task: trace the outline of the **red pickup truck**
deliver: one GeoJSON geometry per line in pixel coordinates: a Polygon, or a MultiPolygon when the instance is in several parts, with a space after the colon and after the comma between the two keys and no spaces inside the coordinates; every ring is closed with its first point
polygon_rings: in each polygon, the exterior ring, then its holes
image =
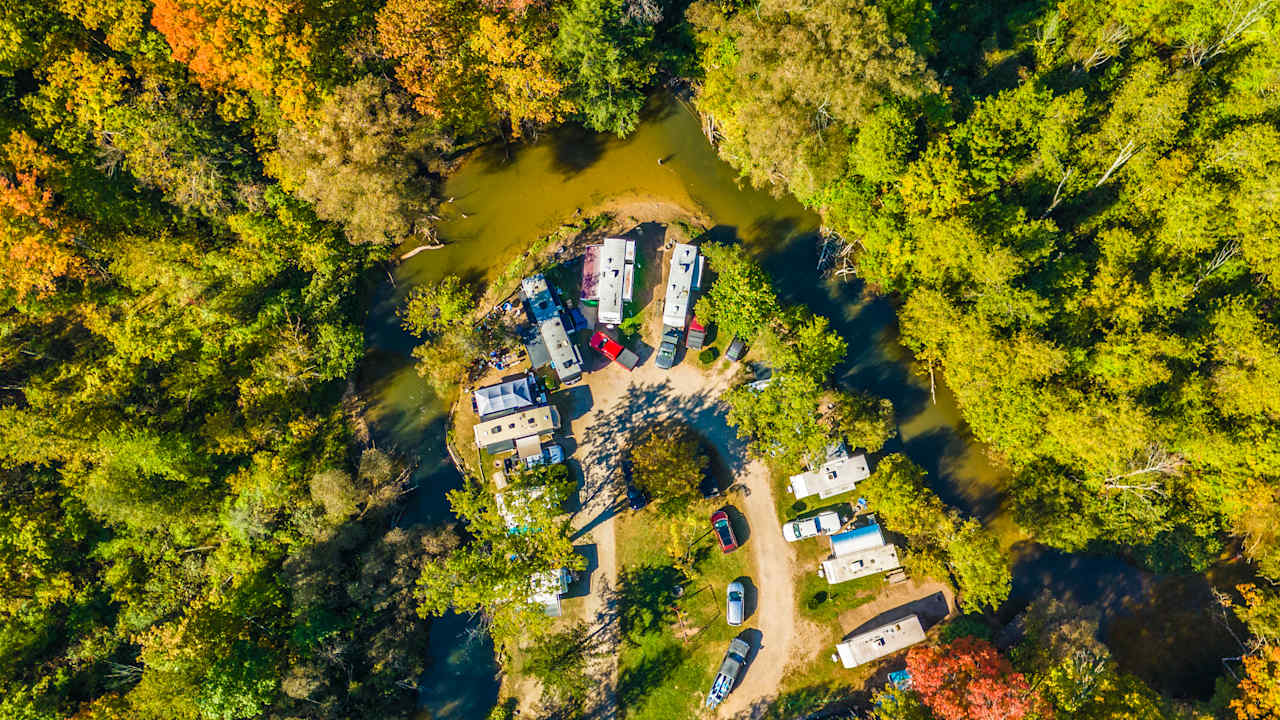
{"type": "Polygon", "coordinates": [[[589,339],[589,345],[611,360],[621,365],[629,370],[633,370],[638,362],[638,356],[602,332],[598,331],[589,339]]]}

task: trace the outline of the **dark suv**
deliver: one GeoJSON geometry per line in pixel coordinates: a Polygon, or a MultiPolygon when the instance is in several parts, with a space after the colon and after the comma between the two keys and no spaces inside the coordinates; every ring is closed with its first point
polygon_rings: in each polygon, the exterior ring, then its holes
{"type": "Polygon", "coordinates": [[[681,339],[681,334],[678,329],[668,328],[664,332],[657,354],[656,363],[657,367],[664,369],[670,369],[675,363],[675,358],[677,346],[681,339]]]}

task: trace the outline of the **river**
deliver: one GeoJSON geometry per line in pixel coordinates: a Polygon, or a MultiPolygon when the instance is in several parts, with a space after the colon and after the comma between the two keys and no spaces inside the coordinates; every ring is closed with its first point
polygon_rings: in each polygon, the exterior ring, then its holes
{"type": "MultiPolygon", "coordinates": [[[[393,310],[411,287],[455,273],[474,283],[492,278],[531,242],[582,211],[613,201],[664,201],[698,209],[717,223],[711,237],[741,240],[760,257],[786,299],[828,316],[851,347],[839,379],[848,386],[892,400],[899,418],[899,434],[887,451],[903,451],[928,471],[933,486],[945,500],[993,526],[1014,554],[1015,591],[1007,608],[1016,609],[1043,590],[1103,606],[1109,641],[1121,662],[1167,693],[1203,699],[1220,671],[1219,658],[1235,654],[1223,632],[1214,632],[1207,618],[1208,586],[1202,577],[1173,580],[1155,577],[1117,558],[1056,553],[1027,541],[1001,503],[1005,474],[969,432],[950,393],[941,384],[932,403],[927,376],[921,374],[897,339],[895,309],[889,300],[872,296],[857,282],[825,282],[815,274],[817,217],[791,200],[739,185],[734,171],[719,159],[702,136],[697,118],[678,102],[653,102],[636,132],[624,141],[567,127],[520,147],[489,146],[474,153],[447,182],[439,232],[447,247],[423,252],[400,264],[378,294],[368,327],[369,362],[365,365],[375,440],[420,460],[414,480],[420,485],[402,521],[436,523],[451,519],[443,493],[461,483],[444,450],[444,409],[414,372],[408,352],[414,343],[397,324],[393,310]],[[1142,650],[1156,638],[1176,638],[1180,660],[1167,670],[1142,650]],[[1167,595],[1179,598],[1175,613],[1162,601],[1167,595]]],[[[424,679],[422,702],[434,720],[471,720],[483,717],[498,695],[491,646],[461,617],[434,622],[430,637],[432,668],[424,679]]]]}

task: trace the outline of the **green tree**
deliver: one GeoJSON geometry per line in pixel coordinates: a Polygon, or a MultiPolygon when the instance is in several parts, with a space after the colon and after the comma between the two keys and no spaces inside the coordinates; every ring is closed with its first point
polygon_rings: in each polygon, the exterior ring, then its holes
{"type": "Polygon", "coordinates": [[[465,324],[474,308],[474,293],[472,289],[463,285],[458,276],[448,275],[436,284],[414,288],[407,297],[404,305],[398,312],[405,330],[419,337],[427,337],[444,334],[465,324]]]}
{"type": "Polygon", "coordinates": [[[768,385],[759,391],[747,385],[731,389],[724,398],[729,408],[728,421],[736,427],[739,437],[751,442],[750,451],[757,456],[771,456],[784,465],[794,466],[825,461],[826,451],[832,440],[831,429],[822,414],[822,400],[826,393],[817,380],[806,374],[790,374],[776,373],[768,385]]]}
{"type": "Polygon", "coordinates": [[[908,690],[901,690],[890,685],[874,695],[873,706],[870,716],[877,720],[934,720],[934,716],[922,702],[917,694],[908,690]]]}
{"type": "Polygon", "coordinates": [[[449,611],[485,613],[496,641],[507,653],[525,641],[541,638],[550,628],[542,606],[531,600],[541,587],[542,578],[561,569],[579,570],[585,567],[585,558],[575,553],[569,535],[569,519],[561,510],[572,486],[563,464],[539,470],[503,492],[501,505],[493,494],[473,481],[447,495],[454,512],[464,523],[473,540],[429,565],[418,579],[419,612],[424,618],[449,611]],[[508,527],[507,516],[517,523],[518,532],[508,527]]]}
{"type": "Polygon", "coordinates": [[[655,424],[637,431],[627,453],[633,482],[657,502],[665,513],[674,515],[679,513],[698,497],[700,484],[708,471],[709,460],[698,437],[688,424],[673,421],[655,424]]]}
{"type": "Polygon", "coordinates": [[[803,373],[823,381],[845,357],[847,345],[843,338],[829,327],[829,321],[823,316],[811,316],[801,320],[781,323],[786,326],[777,336],[771,332],[762,337],[762,343],[766,348],[766,353],[775,369],[789,373],[803,373]]]}
{"type": "Polygon", "coordinates": [[[793,3],[789,0],[770,0],[748,9],[697,2],[689,12],[704,48],[702,62],[706,77],[696,101],[701,111],[709,117],[722,155],[757,185],[773,184],[787,188],[805,202],[844,172],[852,148],[850,129],[875,116],[878,108],[895,97],[910,101],[939,88],[923,59],[889,24],[883,6],[864,2],[793,3]]]}
{"type": "Polygon", "coordinates": [[[590,630],[586,623],[579,621],[542,639],[527,652],[523,667],[529,674],[538,679],[543,689],[543,703],[572,716],[580,711],[589,697],[593,684],[588,665],[594,655],[591,644],[590,630]]]}
{"type": "Polygon", "coordinates": [[[883,521],[886,527],[907,537],[910,561],[919,571],[944,570],[951,574],[960,593],[960,603],[966,612],[980,612],[983,608],[997,609],[1010,594],[1012,578],[1007,556],[995,537],[973,519],[962,519],[957,511],[946,506],[925,483],[925,472],[903,455],[894,454],[880,460],[872,476],[859,485],[859,491],[867,498],[869,506],[883,521]]]}
{"type": "Polygon", "coordinates": [[[463,285],[457,276],[448,275],[438,284],[414,288],[406,298],[402,307],[397,312],[405,329],[425,341],[411,352],[418,361],[417,368],[419,374],[427,378],[438,387],[449,387],[455,384],[474,359],[482,354],[484,340],[479,330],[468,323],[475,308],[473,289],[463,285]]]}
{"type": "Polygon", "coordinates": [[[623,137],[634,131],[650,83],[657,69],[653,50],[654,30],[651,25],[629,14],[625,0],[573,0],[560,6],[554,53],[568,80],[566,92],[589,128],[623,137]]]}
{"type": "Polygon", "coordinates": [[[768,277],[756,261],[740,246],[729,246],[708,243],[700,247],[715,274],[715,279],[708,291],[695,303],[695,314],[704,321],[718,324],[721,331],[744,339],[749,342],[772,323],[780,311],[780,306],[768,277]]]}
{"type": "Polygon", "coordinates": [[[279,149],[274,168],[294,192],[314,205],[317,216],[343,224],[348,237],[356,243],[398,243],[416,229],[421,232],[432,181],[419,173],[418,167],[429,166],[433,158],[429,134],[409,112],[407,101],[391,89],[388,82],[368,77],[337,89],[315,112],[310,123],[284,127],[279,134],[279,149]]]}
{"type": "Polygon", "coordinates": [[[879,452],[886,442],[896,434],[896,419],[892,403],[883,397],[878,399],[862,393],[844,392],[836,392],[832,400],[834,407],[832,411],[834,427],[850,447],[860,447],[871,453],[879,452]]]}

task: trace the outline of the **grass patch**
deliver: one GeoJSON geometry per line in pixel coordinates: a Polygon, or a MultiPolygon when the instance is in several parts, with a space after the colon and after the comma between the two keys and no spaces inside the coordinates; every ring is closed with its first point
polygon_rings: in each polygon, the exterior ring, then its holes
{"type": "Polygon", "coordinates": [[[781,690],[783,697],[790,697],[793,712],[806,712],[818,709],[835,697],[845,696],[860,689],[875,670],[876,664],[848,670],[830,659],[835,647],[852,628],[842,627],[838,617],[850,610],[874,600],[883,582],[882,576],[863,578],[832,586],[814,572],[803,574],[797,585],[797,606],[800,616],[813,624],[811,631],[821,636],[820,648],[813,657],[797,659],[799,663],[784,678],[781,690]]]}
{"type": "Polygon", "coordinates": [[[797,600],[801,615],[806,618],[841,631],[848,630],[839,626],[839,616],[847,611],[874,600],[883,584],[882,575],[866,577],[834,585],[829,584],[815,573],[805,573],[797,588],[797,600]]]}
{"type": "Polygon", "coordinates": [[[725,589],[729,582],[750,574],[750,554],[741,550],[726,555],[721,553],[710,533],[709,515],[718,506],[699,501],[685,514],[675,519],[659,514],[654,506],[618,518],[616,528],[619,568],[618,599],[622,637],[619,660],[618,698],[624,718],[662,720],[695,716],[731,638],[754,623],[752,617],[739,629],[727,626],[724,615],[725,589]]]}

